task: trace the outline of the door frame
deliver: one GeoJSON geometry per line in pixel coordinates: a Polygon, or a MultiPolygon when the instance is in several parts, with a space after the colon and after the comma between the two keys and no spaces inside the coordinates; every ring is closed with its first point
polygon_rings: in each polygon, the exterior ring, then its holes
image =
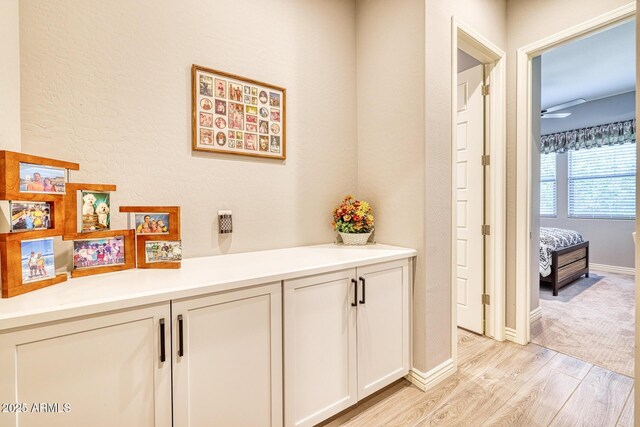
{"type": "Polygon", "coordinates": [[[485,189],[485,210],[491,230],[485,241],[486,249],[485,267],[486,293],[490,295],[491,300],[490,305],[485,306],[486,335],[500,341],[505,340],[505,261],[506,223],[505,219],[506,203],[506,53],[482,35],[454,16],[452,20],[451,130],[452,181],[451,254],[452,341],[452,357],[457,368],[457,285],[456,281],[457,251],[456,243],[457,229],[457,179],[456,172],[457,150],[456,146],[457,128],[456,124],[457,110],[457,53],[458,47],[490,67],[485,79],[490,82],[491,92],[485,110],[485,149],[491,160],[489,177],[485,189]]]}
{"type": "Polygon", "coordinates": [[[515,279],[516,295],[516,330],[511,332],[511,339],[519,344],[526,345],[530,340],[530,302],[531,282],[530,278],[531,266],[530,256],[531,198],[531,158],[532,148],[531,97],[532,59],[546,51],[564,43],[586,37],[613,25],[619,24],[634,18],[636,13],[636,2],[628,4],[520,48],[517,50],[516,91],[516,141],[522,141],[524,149],[516,149],[516,275],[515,279]]]}

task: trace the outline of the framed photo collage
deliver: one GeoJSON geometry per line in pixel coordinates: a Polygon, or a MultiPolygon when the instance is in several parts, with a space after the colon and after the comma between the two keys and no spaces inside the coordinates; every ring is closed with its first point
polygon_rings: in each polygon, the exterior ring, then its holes
{"type": "Polygon", "coordinates": [[[286,89],[284,88],[199,66],[192,65],[192,147],[194,151],[220,152],[234,154],[280,159],[286,159],[286,89]]]}

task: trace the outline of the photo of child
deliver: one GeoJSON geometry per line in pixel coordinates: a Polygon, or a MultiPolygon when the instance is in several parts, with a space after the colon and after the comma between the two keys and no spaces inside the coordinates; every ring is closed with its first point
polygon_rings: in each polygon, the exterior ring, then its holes
{"type": "Polygon", "coordinates": [[[269,116],[269,112],[268,108],[264,107],[261,107],[260,110],[260,116],[263,118],[268,118],[269,116]]]}
{"type": "Polygon", "coordinates": [[[134,222],[136,234],[167,234],[170,232],[169,225],[169,213],[134,213],[134,222]]]}
{"type": "Polygon", "coordinates": [[[224,132],[218,132],[216,136],[216,141],[219,146],[224,146],[226,143],[226,136],[224,132]]]}
{"type": "Polygon", "coordinates": [[[269,150],[269,137],[265,135],[261,135],[259,138],[259,150],[262,151],[268,152],[269,150]]]}
{"type": "Polygon", "coordinates": [[[55,277],[55,271],[53,247],[53,238],[41,239],[22,241],[21,246],[22,274],[22,284],[38,281],[49,278],[55,277]]]}
{"type": "Polygon", "coordinates": [[[271,140],[270,151],[273,153],[280,153],[280,137],[278,136],[271,136],[271,140]]]}
{"type": "Polygon", "coordinates": [[[216,98],[215,103],[215,113],[221,115],[226,115],[227,111],[227,105],[226,101],[218,100],[216,98]]]}
{"type": "Polygon", "coordinates": [[[269,95],[269,102],[270,106],[275,107],[280,107],[280,94],[272,92],[270,92],[269,95]]]}
{"type": "Polygon", "coordinates": [[[65,169],[59,168],[36,165],[25,163],[20,163],[20,192],[35,193],[65,193],[66,178],[67,174],[65,169]]]}
{"type": "Polygon", "coordinates": [[[251,132],[257,132],[258,130],[258,128],[256,124],[247,123],[245,129],[246,131],[251,132]]]}
{"type": "Polygon", "coordinates": [[[257,139],[255,134],[245,133],[245,142],[244,146],[245,150],[251,150],[255,151],[257,148],[257,139]]]}
{"type": "Polygon", "coordinates": [[[244,126],[244,108],[242,104],[229,103],[229,109],[228,124],[230,129],[237,129],[242,130],[244,126]]]}
{"type": "Polygon", "coordinates": [[[269,101],[268,100],[267,92],[263,90],[261,92],[260,90],[259,99],[260,103],[265,104],[269,101]]]}
{"type": "Polygon", "coordinates": [[[124,264],[125,260],[124,236],[119,236],[111,238],[105,238],[81,240],[77,240],[73,242],[74,249],[73,252],[73,269],[124,264]]]}
{"type": "Polygon", "coordinates": [[[177,262],[182,260],[182,252],[181,241],[147,241],[145,244],[145,259],[147,263],[162,262],[177,262]]]}
{"type": "Polygon", "coordinates": [[[218,79],[216,77],[215,81],[216,95],[214,96],[221,98],[225,98],[226,96],[226,83],[224,80],[218,79]]]}
{"type": "Polygon", "coordinates": [[[272,109],[271,112],[271,120],[273,121],[280,122],[280,110],[272,109]]]}
{"type": "Polygon", "coordinates": [[[269,130],[268,121],[262,120],[260,120],[259,131],[259,133],[264,134],[268,134],[269,132],[269,130]]]}
{"type": "Polygon", "coordinates": [[[247,114],[246,118],[246,122],[249,123],[257,124],[257,116],[253,115],[251,115],[247,114]]]}
{"type": "Polygon", "coordinates": [[[199,114],[200,126],[212,128],[210,127],[213,127],[213,114],[209,113],[200,112],[199,114]]]}
{"type": "Polygon", "coordinates": [[[276,134],[280,133],[280,127],[277,123],[273,123],[271,126],[271,133],[276,134]]]}
{"type": "Polygon", "coordinates": [[[11,231],[23,231],[43,229],[51,229],[51,224],[50,205],[47,203],[16,203],[10,202],[11,220],[11,231]]]}
{"type": "Polygon", "coordinates": [[[206,98],[202,98],[200,102],[200,104],[201,108],[207,111],[211,110],[213,105],[212,104],[211,100],[210,100],[206,98]]]}
{"type": "Polygon", "coordinates": [[[213,145],[213,131],[210,129],[201,129],[200,132],[200,143],[203,145],[213,145]]]}
{"type": "Polygon", "coordinates": [[[199,77],[199,82],[200,94],[206,96],[213,96],[213,78],[209,76],[201,75],[199,77]]]}
{"type": "Polygon", "coordinates": [[[216,127],[219,129],[224,129],[226,126],[226,121],[224,118],[220,117],[217,117],[215,121],[216,127]]]}

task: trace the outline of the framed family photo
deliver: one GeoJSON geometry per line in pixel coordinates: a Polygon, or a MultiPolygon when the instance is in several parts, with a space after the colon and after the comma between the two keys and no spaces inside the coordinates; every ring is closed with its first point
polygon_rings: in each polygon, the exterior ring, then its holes
{"type": "Polygon", "coordinates": [[[194,151],[216,152],[285,160],[286,156],[286,92],[285,88],[192,64],[192,147],[194,151]]]}

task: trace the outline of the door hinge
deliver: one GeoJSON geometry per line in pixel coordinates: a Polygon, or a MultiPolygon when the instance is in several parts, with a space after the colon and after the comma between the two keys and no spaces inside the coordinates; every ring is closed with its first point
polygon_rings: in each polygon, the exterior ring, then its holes
{"type": "Polygon", "coordinates": [[[483,225],[482,226],[482,235],[485,236],[490,235],[490,225],[485,225],[487,224],[483,225]]]}
{"type": "Polygon", "coordinates": [[[482,88],[482,94],[483,96],[487,96],[490,95],[490,85],[483,85],[482,88]]]}
{"type": "Polygon", "coordinates": [[[490,305],[490,295],[486,294],[482,294],[482,304],[485,305],[490,305]]]}
{"type": "Polygon", "coordinates": [[[490,164],[490,155],[482,155],[481,158],[481,162],[482,166],[489,166],[490,164]]]}

